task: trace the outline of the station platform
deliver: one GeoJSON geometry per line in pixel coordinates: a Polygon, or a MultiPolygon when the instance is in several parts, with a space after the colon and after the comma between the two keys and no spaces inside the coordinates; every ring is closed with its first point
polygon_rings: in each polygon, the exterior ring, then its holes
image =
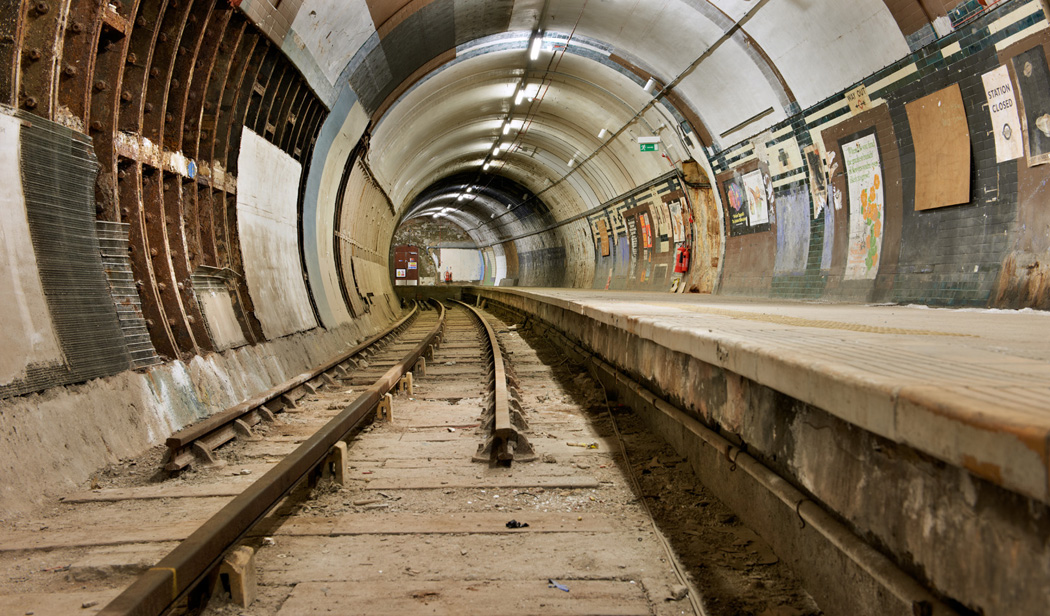
{"type": "Polygon", "coordinates": [[[923,306],[787,303],[701,295],[558,289],[473,287],[479,296],[517,304],[533,313],[539,306],[567,311],[719,367],[824,410],[853,425],[965,469],[979,477],[1043,503],[1050,501],[1050,313],[1028,310],[937,309],[923,306]]]}

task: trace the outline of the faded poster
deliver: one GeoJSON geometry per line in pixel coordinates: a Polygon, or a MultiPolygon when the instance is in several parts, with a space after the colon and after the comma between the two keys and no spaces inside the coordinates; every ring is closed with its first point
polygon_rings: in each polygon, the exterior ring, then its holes
{"type": "Polygon", "coordinates": [[[766,192],[762,174],[759,169],[745,175],[741,178],[747,197],[749,223],[751,227],[769,223],[768,208],[768,203],[766,197],[766,192]]]}
{"type": "Polygon", "coordinates": [[[795,187],[788,190],[780,195],[775,204],[776,218],[776,247],[774,273],[778,275],[800,275],[805,273],[807,263],[811,232],[809,215],[810,205],[810,194],[805,188],[795,187]]]}
{"type": "Polygon", "coordinates": [[[624,217],[627,229],[627,233],[630,243],[630,263],[628,276],[635,279],[639,250],[639,246],[637,224],[636,219],[633,215],[629,217],[624,217]]]}
{"type": "Polygon", "coordinates": [[[644,213],[639,214],[639,219],[642,235],[642,246],[646,249],[651,249],[653,246],[652,236],[653,238],[652,228],[649,216],[644,213]]]}
{"type": "Polygon", "coordinates": [[[657,197],[651,202],[650,209],[653,219],[653,234],[658,240],[660,236],[670,236],[671,232],[668,217],[668,210],[662,198],[657,197]]]}
{"type": "Polygon", "coordinates": [[[670,214],[670,218],[673,236],[672,235],[672,242],[677,243],[684,241],[684,226],[682,218],[682,210],[681,201],[676,199],[667,203],[670,214]]]}
{"type": "Polygon", "coordinates": [[[1039,45],[1016,56],[1012,60],[1023,106],[1024,120],[1028,141],[1028,165],[1032,166],[1050,162],[1050,72],[1043,46],[1039,45]]]}
{"type": "Polygon", "coordinates": [[[1016,102],[1008,68],[1004,65],[982,75],[995,141],[997,163],[1018,159],[1024,155],[1023,139],[1016,102]]]}
{"type": "Polygon", "coordinates": [[[827,199],[827,187],[822,156],[820,151],[815,145],[810,145],[805,150],[805,155],[809,176],[810,189],[813,206],[812,214],[814,219],[818,218],[821,211],[827,199]]]}
{"type": "Polygon", "coordinates": [[[875,135],[869,135],[842,145],[843,158],[846,167],[849,202],[849,248],[845,273],[845,279],[875,279],[878,269],[882,242],[884,211],[884,192],[882,183],[880,158],[875,135]]]}

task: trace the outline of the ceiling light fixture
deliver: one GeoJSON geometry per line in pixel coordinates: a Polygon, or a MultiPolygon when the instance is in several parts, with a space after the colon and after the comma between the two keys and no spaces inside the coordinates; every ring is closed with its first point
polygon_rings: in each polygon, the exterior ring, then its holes
{"type": "Polygon", "coordinates": [[[600,139],[604,139],[608,134],[608,132],[606,128],[602,128],[598,134],[598,138],[600,139]]]}
{"type": "Polygon", "coordinates": [[[493,149],[492,154],[495,158],[495,156],[499,156],[501,152],[501,147],[498,143],[493,149]]]}
{"type": "Polygon", "coordinates": [[[530,49],[530,59],[534,61],[538,59],[540,53],[542,42],[542,36],[537,33],[533,38],[531,42],[530,49]]]}
{"type": "Polygon", "coordinates": [[[487,171],[489,168],[491,164],[490,162],[485,162],[483,166],[483,171],[487,171]]]}
{"type": "Polygon", "coordinates": [[[504,124],[503,126],[502,133],[504,135],[508,135],[511,129],[511,121],[508,119],[504,124]]]}
{"type": "Polygon", "coordinates": [[[515,98],[515,105],[521,104],[521,103],[525,97],[525,87],[523,83],[523,86],[519,89],[515,98]]]}
{"type": "Polygon", "coordinates": [[[648,93],[652,93],[655,87],[656,83],[654,78],[650,77],[643,88],[644,91],[648,93]]]}

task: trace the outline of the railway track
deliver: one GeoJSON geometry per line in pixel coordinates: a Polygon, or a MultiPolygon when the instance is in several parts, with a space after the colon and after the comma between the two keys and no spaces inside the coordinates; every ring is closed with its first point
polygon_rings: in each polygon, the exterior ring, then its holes
{"type": "MultiPolygon", "coordinates": [[[[255,411],[249,431],[215,421],[191,432],[207,445],[211,459],[198,455],[173,479],[142,462],[122,467],[109,485],[67,498],[52,515],[0,534],[0,568],[9,581],[0,585],[0,614],[146,614],[200,612],[207,614],[436,613],[477,614],[702,614],[701,602],[653,517],[630,476],[651,471],[629,463],[608,421],[598,388],[541,339],[524,339],[516,328],[463,304],[418,311],[375,345],[322,367],[311,376],[291,380],[293,394],[278,393],[252,407],[278,413],[271,423],[261,411],[241,408],[234,422],[255,411]],[[214,448],[216,430],[241,434],[239,439],[214,448]],[[281,410],[266,406],[282,399],[281,410]]],[[[155,466],[171,465],[187,447],[178,442],[165,456],[153,453],[155,466]]]]}

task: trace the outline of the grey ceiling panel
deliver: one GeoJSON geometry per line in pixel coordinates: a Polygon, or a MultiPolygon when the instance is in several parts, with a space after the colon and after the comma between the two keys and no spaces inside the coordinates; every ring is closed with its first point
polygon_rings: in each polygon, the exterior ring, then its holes
{"type": "Polygon", "coordinates": [[[419,68],[435,57],[455,47],[455,0],[439,0],[422,8],[400,23],[361,59],[355,57],[354,62],[359,62],[357,68],[351,73],[350,84],[369,114],[373,113],[393,90],[419,68]]]}
{"type": "Polygon", "coordinates": [[[505,31],[509,29],[514,2],[513,0],[455,0],[455,33],[457,46],[474,40],[505,31]]]}

